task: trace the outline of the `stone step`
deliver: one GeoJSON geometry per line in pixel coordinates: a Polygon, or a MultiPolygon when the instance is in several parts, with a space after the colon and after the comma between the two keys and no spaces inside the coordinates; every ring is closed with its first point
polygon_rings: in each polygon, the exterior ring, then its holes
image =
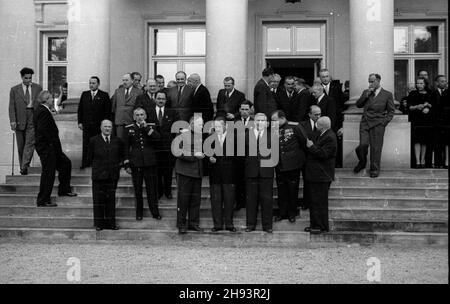
{"type": "MultiPolygon", "coordinates": [[[[444,198],[448,197],[448,189],[447,185],[432,185],[434,186],[422,187],[359,187],[343,186],[330,188],[329,196],[346,196],[350,197],[359,196],[363,193],[370,197],[377,197],[392,196],[407,197],[438,198],[444,198]]],[[[4,184],[0,186],[0,193],[16,194],[17,193],[38,193],[39,189],[39,185],[35,184],[30,184],[26,185],[22,184],[4,184]]],[[[79,194],[92,194],[92,187],[89,185],[72,184],[73,188],[73,191],[79,194]]],[[[119,185],[116,194],[126,194],[130,195],[134,193],[134,188],[130,185],[119,185]]],[[[209,196],[209,187],[202,187],[202,196],[209,196]]],[[[274,195],[277,196],[277,190],[275,187],[274,191],[274,195]]],[[[176,197],[176,190],[174,193],[174,197],[176,197]]],[[[302,187],[300,187],[300,191],[302,191],[302,187]]]]}
{"type": "Polygon", "coordinates": [[[234,233],[226,232],[190,232],[184,235],[179,235],[177,230],[155,230],[150,233],[146,230],[132,229],[121,229],[117,231],[105,230],[98,232],[92,229],[85,229],[23,228],[0,228],[0,238],[40,239],[53,240],[109,241],[142,241],[148,244],[156,244],[167,243],[180,244],[181,242],[195,246],[219,246],[242,247],[294,247],[305,248],[327,242],[340,242],[364,244],[389,244],[403,246],[440,246],[448,246],[448,233],[421,233],[391,232],[332,232],[313,236],[308,233],[291,231],[275,231],[271,235],[257,230],[251,233],[241,232],[234,233]]]}
{"type": "MultiPolygon", "coordinates": [[[[366,177],[338,176],[331,186],[332,187],[346,186],[363,187],[371,186],[396,187],[401,187],[405,186],[414,187],[428,185],[448,186],[448,178],[424,177],[407,177],[403,178],[387,177],[382,177],[375,179],[366,177]]],[[[10,175],[6,176],[6,184],[38,184],[40,180],[40,174],[31,174],[26,176],[16,175],[12,176],[10,175]]],[[[72,175],[71,183],[76,184],[89,185],[93,184],[89,175],[83,175],[79,174],[77,175],[72,175]]],[[[119,181],[119,185],[132,185],[132,180],[130,175],[122,175],[119,181]]],[[[202,182],[202,186],[209,187],[209,178],[204,178],[202,182]]],[[[176,187],[176,181],[174,177],[172,187],[176,187]]],[[[274,180],[274,187],[276,187],[276,183],[274,180]]],[[[302,185],[303,181],[299,183],[302,185]]]]}
{"type": "MultiPolygon", "coordinates": [[[[439,178],[449,178],[449,169],[382,169],[379,178],[392,177],[416,177],[439,178]]],[[[365,177],[369,178],[369,170],[364,170],[357,174],[353,173],[352,169],[345,168],[343,169],[336,169],[336,176],[338,177],[342,176],[357,177],[365,177]]],[[[73,166],[72,171],[72,175],[84,175],[91,176],[91,168],[87,168],[82,170],[78,168],[73,166]]],[[[28,169],[30,174],[41,174],[41,167],[32,167],[28,169]]],[[[128,175],[122,169],[121,174],[123,176],[128,175]]],[[[377,180],[375,179],[369,179],[372,180],[377,180]]]]}
{"type": "MultiPolygon", "coordinates": [[[[395,197],[376,198],[356,197],[329,196],[329,207],[353,208],[357,207],[382,208],[387,209],[392,208],[396,209],[411,208],[424,210],[433,209],[444,209],[448,210],[448,199],[444,198],[421,198],[407,197],[403,198],[395,197]]],[[[36,195],[23,193],[19,194],[8,194],[0,193],[0,207],[4,205],[36,206],[36,195]]],[[[83,206],[92,206],[92,195],[81,195],[76,197],[64,197],[52,196],[52,202],[56,203],[60,206],[74,207],[83,206]]],[[[117,195],[116,205],[126,207],[134,207],[135,203],[134,195],[117,195]]],[[[164,197],[159,202],[161,206],[176,206],[176,199],[169,200],[164,197]]],[[[209,197],[203,197],[202,202],[202,206],[210,206],[210,201],[209,197]]],[[[277,197],[274,197],[274,205],[277,205],[277,197]]]]}
{"type": "MultiPolygon", "coordinates": [[[[366,220],[336,219],[330,221],[330,229],[333,231],[367,231],[365,232],[380,231],[415,232],[437,232],[441,233],[448,232],[448,222],[444,221],[418,221],[406,220],[402,221],[376,220],[366,220]]],[[[18,217],[4,216],[0,216],[0,227],[9,228],[21,228],[25,227],[38,228],[88,228],[93,226],[93,221],[92,217],[28,217],[24,216],[18,217]]],[[[149,233],[153,231],[152,229],[164,229],[164,227],[176,227],[176,217],[165,217],[160,221],[150,218],[146,218],[142,221],[137,221],[133,218],[117,218],[118,225],[128,229],[149,229],[149,233]]],[[[278,228],[281,231],[294,231],[301,230],[308,225],[310,219],[301,217],[296,223],[291,223],[284,221],[274,223],[274,229],[278,228]]],[[[200,216],[200,226],[210,229],[213,225],[210,217],[200,216]]],[[[239,218],[234,220],[236,227],[245,228],[245,219],[239,218]]]]}
{"type": "MultiPolygon", "coordinates": [[[[366,208],[343,208],[329,207],[329,219],[347,219],[370,220],[375,220],[379,219],[395,221],[411,220],[428,221],[448,221],[448,209],[420,209],[366,208]]],[[[5,205],[0,207],[0,216],[8,216],[51,217],[93,217],[93,209],[89,206],[68,207],[62,206],[55,208],[39,208],[32,206],[15,206],[5,205]]],[[[116,216],[121,217],[135,217],[135,207],[118,207],[116,210],[116,216]]],[[[168,206],[166,205],[159,205],[161,215],[166,217],[168,216],[177,217],[177,210],[175,205],[168,206]]],[[[200,216],[207,218],[212,216],[211,206],[207,205],[203,205],[200,209],[200,216]]],[[[245,219],[246,211],[243,209],[234,212],[234,217],[245,219]]],[[[309,218],[309,212],[301,210],[300,215],[304,218],[309,218]]],[[[146,207],[145,212],[146,217],[150,215],[146,207]]]]}

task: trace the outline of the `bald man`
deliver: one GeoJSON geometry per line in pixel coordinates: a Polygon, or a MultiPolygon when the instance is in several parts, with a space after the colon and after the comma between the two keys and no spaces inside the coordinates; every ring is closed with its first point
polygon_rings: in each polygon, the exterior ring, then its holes
{"type": "Polygon", "coordinates": [[[122,80],[122,86],[117,89],[111,99],[112,105],[112,113],[114,113],[114,123],[116,128],[116,132],[117,136],[123,140],[126,135],[125,132],[125,126],[133,123],[133,111],[135,107],[136,99],[142,92],[141,90],[133,86],[133,80],[131,75],[132,74],[128,73],[123,75],[122,80]]]}
{"type": "Polygon", "coordinates": [[[194,91],[192,99],[192,109],[191,107],[193,113],[201,113],[203,118],[205,122],[212,121],[214,114],[214,109],[208,89],[201,83],[201,77],[197,74],[192,74],[187,78],[187,83],[194,91]]]}
{"type": "Polygon", "coordinates": [[[314,142],[310,139],[307,139],[307,147],[308,149],[304,179],[307,184],[310,214],[310,226],[305,228],[305,231],[315,234],[329,231],[328,214],[328,194],[331,183],[334,179],[335,171],[335,162],[337,150],[337,139],[335,134],[331,127],[331,121],[329,117],[323,116],[317,120],[317,128],[320,134],[314,142]]]}

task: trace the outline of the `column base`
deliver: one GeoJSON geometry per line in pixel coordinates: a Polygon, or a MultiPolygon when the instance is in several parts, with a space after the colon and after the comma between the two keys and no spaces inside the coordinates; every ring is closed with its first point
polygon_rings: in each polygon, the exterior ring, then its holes
{"type": "MultiPolygon", "coordinates": [[[[395,115],[393,119],[387,126],[385,131],[381,162],[381,170],[390,168],[410,168],[411,146],[411,129],[407,115],[395,115]]],[[[362,115],[357,113],[346,113],[343,125],[343,168],[352,168],[357,165],[358,160],[354,149],[359,145],[359,127],[362,115]]]]}

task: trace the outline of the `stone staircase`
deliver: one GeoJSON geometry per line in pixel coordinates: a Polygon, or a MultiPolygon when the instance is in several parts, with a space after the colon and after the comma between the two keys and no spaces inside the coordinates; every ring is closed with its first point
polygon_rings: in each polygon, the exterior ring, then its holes
{"type": "MultiPolygon", "coordinates": [[[[256,232],[245,233],[245,208],[235,213],[235,225],[238,229],[238,233],[223,232],[215,233],[209,232],[212,225],[208,180],[204,178],[202,188],[201,227],[207,228],[204,233],[191,232],[186,235],[179,235],[176,227],[176,184],[173,185],[174,200],[160,200],[160,210],[163,218],[160,222],[150,217],[146,209],[144,220],[139,222],[135,220],[134,199],[131,177],[123,171],[117,192],[117,221],[121,229],[116,231],[105,230],[98,232],[93,229],[90,170],[72,169],[72,185],[79,196],[75,198],[53,196],[52,200],[59,205],[55,208],[36,208],[35,202],[39,186],[39,168],[33,168],[28,176],[7,176],[5,184],[0,185],[0,238],[30,238],[92,240],[144,240],[148,242],[191,241],[198,245],[206,245],[223,244],[233,246],[308,246],[312,244],[326,242],[340,242],[365,244],[382,243],[418,246],[448,246],[448,170],[384,170],[378,179],[371,179],[364,173],[355,176],[349,169],[338,169],[336,181],[332,185],[330,192],[330,233],[318,235],[311,235],[302,230],[309,225],[309,211],[301,211],[296,223],[284,221],[274,223],[274,234],[263,233],[259,224],[256,232]]],[[[274,183],[274,208],[277,208],[277,191],[274,183]]]]}

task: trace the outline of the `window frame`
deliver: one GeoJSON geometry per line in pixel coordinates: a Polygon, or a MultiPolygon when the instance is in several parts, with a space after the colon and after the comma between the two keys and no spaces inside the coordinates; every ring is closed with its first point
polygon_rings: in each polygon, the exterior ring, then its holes
{"type": "MultiPolygon", "coordinates": [[[[60,38],[62,37],[66,39],[66,43],[68,40],[68,31],[47,31],[42,33],[42,47],[40,56],[42,64],[42,81],[41,83],[44,90],[49,90],[49,86],[48,79],[49,74],[48,71],[49,67],[66,67],[66,81],[67,79],[68,60],[67,53],[67,48],[66,51],[66,61],[52,61],[48,60],[48,46],[49,46],[48,42],[49,38],[60,38]]],[[[55,91],[50,93],[56,93],[55,91]]]]}

